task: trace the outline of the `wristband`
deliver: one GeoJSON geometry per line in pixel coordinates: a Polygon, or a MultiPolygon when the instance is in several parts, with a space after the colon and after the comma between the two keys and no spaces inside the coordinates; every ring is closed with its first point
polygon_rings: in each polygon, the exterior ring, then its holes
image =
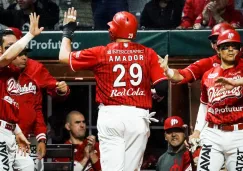
{"type": "Polygon", "coordinates": [[[16,126],[14,130],[14,134],[16,135],[22,132],[22,131],[17,123],[16,126]]]}
{"type": "Polygon", "coordinates": [[[72,40],[73,35],[75,30],[76,30],[76,24],[77,26],[76,22],[69,22],[69,23],[63,26],[63,37],[65,37],[71,40],[72,40]]]}
{"type": "Polygon", "coordinates": [[[165,73],[166,76],[170,78],[173,78],[174,74],[174,70],[169,68],[168,68],[165,73]]]}

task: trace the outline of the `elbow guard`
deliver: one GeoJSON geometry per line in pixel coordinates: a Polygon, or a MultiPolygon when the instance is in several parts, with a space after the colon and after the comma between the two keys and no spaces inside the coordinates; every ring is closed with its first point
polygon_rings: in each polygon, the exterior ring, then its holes
{"type": "Polygon", "coordinates": [[[154,85],[154,87],[155,88],[157,95],[159,95],[160,97],[164,97],[162,96],[167,97],[168,95],[168,80],[162,80],[158,82],[154,85]]]}

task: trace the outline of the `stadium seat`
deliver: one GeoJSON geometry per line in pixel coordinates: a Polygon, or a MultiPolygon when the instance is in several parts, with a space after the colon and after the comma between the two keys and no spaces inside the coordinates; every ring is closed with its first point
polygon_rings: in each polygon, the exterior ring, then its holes
{"type": "Polygon", "coordinates": [[[44,171],[73,171],[74,167],[74,146],[71,144],[47,144],[46,149],[46,154],[44,164],[44,171]],[[70,162],[53,162],[54,157],[55,158],[69,158],[70,160],[70,162]],[[51,163],[49,160],[51,159],[51,163]]]}

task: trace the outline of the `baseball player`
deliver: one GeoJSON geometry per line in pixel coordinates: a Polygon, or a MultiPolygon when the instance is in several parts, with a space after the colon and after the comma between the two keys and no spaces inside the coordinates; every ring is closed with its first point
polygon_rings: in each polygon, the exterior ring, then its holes
{"type": "MultiPolygon", "coordinates": [[[[47,129],[44,120],[42,110],[42,94],[41,89],[47,89],[48,94],[52,96],[59,96],[65,98],[69,93],[69,88],[65,82],[59,82],[54,78],[53,78],[44,66],[40,63],[27,57],[27,49],[23,50],[16,59],[12,61],[16,69],[20,70],[20,75],[18,79],[19,83],[20,93],[19,106],[20,104],[19,113],[19,126],[27,138],[30,134],[34,133],[36,137],[37,142],[37,150],[32,141],[31,151],[36,152],[35,154],[31,153],[32,160],[29,156],[30,155],[24,156],[18,153],[16,155],[15,164],[14,165],[16,169],[22,170],[27,167],[34,166],[32,158],[34,161],[37,169],[39,164],[37,157],[40,161],[44,157],[46,149],[45,150],[46,133],[47,129]]],[[[4,31],[4,35],[15,35],[17,39],[14,41],[8,38],[5,38],[5,49],[9,48],[18,38],[22,37],[22,32],[16,28],[9,29],[4,31]]]]}
{"type": "Polygon", "coordinates": [[[194,166],[192,155],[185,145],[184,142],[186,139],[186,132],[187,130],[185,125],[181,117],[177,116],[171,116],[165,120],[164,125],[165,135],[165,139],[168,143],[168,148],[166,152],[161,156],[160,157],[157,164],[156,171],[172,171],[176,170],[181,171],[194,171],[196,170],[194,166]]]}
{"type": "MultiPolygon", "coordinates": [[[[90,134],[87,138],[86,135],[86,122],[83,114],[77,111],[71,111],[71,112],[67,114],[66,119],[65,127],[66,129],[69,133],[70,137],[65,143],[66,144],[73,144],[74,146],[74,171],[101,171],[100,160],[99,145],[100,144],[96,142],[96,140],[95,136],[91,135],[90,134]]],[[[68,158],[57,158],[53,160],[56,162],[67,162],[71,160],[68,158]]]]}
{"type": "MultiPolygon", "coordinates": [[[[12,171],[14,167],[12,167],[15,155],[16,149],[16,141],[18,142],[19,148],[23,148],[24,151],[28,148],[30,143],[28,142],[18,125],[19,101],[19,93],[20,95],[19,85],[17,80],[19,75],[19,71],[14,66],[10,64],[16,57],[26,46],[30,40],[41,33],[44,28],[38,28],[39,18],[35,13],[30,15],[30,29],[28,33],[22,38],[15,43],[9,48],[5,49],[5,39],[9,38],[14,41],[16,41],[16,37],[13,35],[6,35],[8,36],[1,35],[1,48],[3,53],[0,58],[0,68],[1,66],[0,72],[2,73],[0,77],[1,95],[2,96],[0,106],[1,111],[0,114],[0,138],[1,136],[0,143],[0,170],[12,171]],[[16,140],[15,139],[16,134],[16,140]]],[[[24,171],[33,171],[28,169],[27,169],[24,171]]]]}
{"type": "Polygon", "coordinates": [[[72,7],[64,15],[64,24],[63,37],[58,59],[62,62],[70,65],[71,69],[75,71],[85,69],[89,69],[94,71],[95,77],[97,83],[96,88],[96,101],[100,104],[99,109],[97,125],[98,129],[98,135],[100,143],[101,161],[101,166],[103,171],[129,171],[140,170],[145,149],[150,132],[149,129],[149,123],[155,113],[150,114],[148,109],[152,107],[151,90],[151,82],[153,83],[157,93],[161,96],[167,91],[167,82],[164,83],[165,76],[162,74],[163,72],[159,65],[157,54],[151,49],[139,44],[131,42],[136,36],[138,23],[135,16],[127,12],[119,12],[115,14],[113,20],[107,24],[110,26],[109,33],[110,37],[113,42],[105,46],[99,46],[75,52],[71,52],[71,38],[76,26],[76,12],[72,7]]]}
{"type": "MultiPolygon", "coordinates": [[[[160,59],[161,66],[165,71],[165,73],[168,78],[169,79],[174,82],[180,83],[180,84],[192,82],[202,78],[203,74],[207,71],[213,67],[219,66],[221,62],[220,59],[216,53],[215,55],[208,58],[201,59],[197,61],[185,68],[180,70],[174,69],[170,69],[168,66],[168,56],[165,57],[165,59],[160,59]]],[[[211,43],[211,47],[216,51],[216,43],[218,35],[222,32],[228,29],[232,29],[234,28],[230,25],[226,23],[222,23],[215,25],[212,30],[211,35],[208,37],[211,43]]]]}
{"type": "Polygon", "coordinates": [[[230,29],[221,33],[218,38],[217,44],[219,56],[221,57],[221,65],[217,67],[212,68],[203,75],[201,86],[201,102],[197,118],[195,129],[193,136],[200,136],[203,145],[200,154],[198,162],[198,171],[209,170],[215,171],[220,170],[225,160],[225,164],[228,171],[242,170],[243,160],[242,162],[243,144],[243,138],[242,140],[243,132],[243,113],[242,86],[237,86],[231,90],[227,90],[220,84],[214,82],[219,77],[224,77],[234,79],[241,78],[243,75],[242,69],[243,65],[243,61],[240,57],[239,53],[241,48],[241,41],[239,33],[234,30],[230,29]]]}

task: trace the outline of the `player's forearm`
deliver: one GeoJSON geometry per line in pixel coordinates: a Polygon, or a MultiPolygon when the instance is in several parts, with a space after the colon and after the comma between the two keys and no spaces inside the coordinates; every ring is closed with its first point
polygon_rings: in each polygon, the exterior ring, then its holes
{"type": "Polygon", "coordinates": [[[235,80],[235,85],[233,86],[243,86],[243,78],[242,78],[235,80]]]}
{"type": "Polygon", "coordinates": [[[11,63],[18,55],[27,45],[31,39],[35,38],[34,37],[29,31],[27,34],[11,46],[4,52],[5,53],[1,55],[0,60],[0,67],[4,67],[11,63]]]}
{"type": "Polygon", "coordinates": [[[195,131],[199,131],[199,133],[201,132],[206,124],[206,119],[207,109],[207,105],[200,103],[200,104],[197,117],[195,128],[195,131]]]}
{"type": "Polygon", "coordinates": [[[92,164],[96,163],[99,159],[99,158],[97,154],[98,153],[90,153],[90,159],[92,164]]]}
{"type": "Polygon", "coordinates": [[[89,158],[84,157],[79,163],[80,163],[83,168],[87,163],[89,159],[89,158]]]}
{"type": "Polygon", "coordinates": [[[184,78],[179,72],[177,69],[171,69],[169,68],[165,73],[165,74],[169,80],[173,81],[174,82],[179,82],[183,80],[184,78]]]}
{"type": "Polygon", "coordinates": [[[68,64],[69,62],[69,55],[71,52],[71,40],[65,37],[63,37],[60,50],[59,54],[59,58],[60,62],[68,64]]]}

